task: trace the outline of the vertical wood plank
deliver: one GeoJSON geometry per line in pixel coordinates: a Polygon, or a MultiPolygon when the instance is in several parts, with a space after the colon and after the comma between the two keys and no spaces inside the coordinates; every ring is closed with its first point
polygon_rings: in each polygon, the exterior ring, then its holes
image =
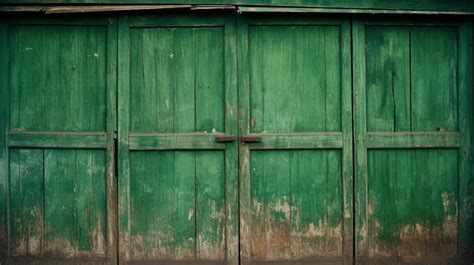
{"type": "Polygon", "coordinates": [[[458,120],[457,102],[458,94],[458,84],[456,79],[458,59],[457,60],[458,48],[456,44],[458,41],[458,35],[454,27],[421,27],[411,29],[411,41],[410,46],[412,57],[411,63],[412,101],[412,125],[413,131],[453,131],[459,129],[458,120]]]}
{"type": "Polygon", "coordinates": [[[353,20],[352,25],[352,47],[353,61],[352,66],[353,78],[352,82],[354,90],[354,117],[355,157],[355,188],[356,192],[355,197],[355,237],[356,257],[363,257],[367,255],[367,234],[368,224],[366,223],[367,217],[367,160],[366,137],[366,91],[365,86],[366,82],[365,47],[365,26],[363,22],[359,20],[353,20]]]}
{"type": "Polygon", "coordinates": [[[95,256],[93,255],[105,256],[106,252],[107,214],[108,214],[107,199],[106,158],[103,151],[95,150],[76,150],[76,156],[75,167],[76,183],[75,188],[76,214],[75,223],[76,221],[77,253],[78,256],[95,256]]]}
{"type": "MultiPolygon", "coordinates": [[[[178,133],[195,132],[195,77],[196,70],[195,57],[196,50],[195,41],[195,33],[196,29],[186,28],[174,30],[174,61],[172,71],[173,71],[174,97],[174,132],[178,133]]],[[[195,200],[196,196],[196,165],[195,152],[192,151],[188,152],[175,152],[175,158],[174,163],[175,167],[176,189],[176,215],[174,224],[175,228],[175,256],[178,258],[191,260],[196,257],[196,204],[195,200]]]]}
{"type": "Polygon", "coordinates": [[[130,216],[130,180],[128,140],[129,130],[129,119],[130,75],[130,31],[128,21],[128,17],[121,17],[118,22],[118,33],[121,37],[118,40],[118,95],[118,110],[117,114],[118,128],[118,173],[118,213],[119,245],[119,264],[124,264],[130,257],[130,224],[129,220],[130,216]]]}
{"type": "MultiPolygon", "coordinates": [[[[225,220],[226,259],[227,265],[239,265],[239,225],[238,197],[239,193],[238,188],[238,141],[226,145],[225,156],[225,211],[226,215],[225,220]]],[[[225,41],[225,52],[225,70],[224,74],[225,78],[225,125],[224,127],[226,134],[238,136],[238,98],[237,75],[237,50],[236,21],[234,16],[230,15],[226,17],[224,33],[225,41]]]]}
{"type": "Polygon", "coordinates": [[[196,131],[205,131],[210,132],[215,131],[220,132],[224,131],[224,81],[224,46],[222,44],[224,40],[224,35],[223,28],[205,28],[196,30],[196,83],[196,131]]]}
{"type": "Polygon", "coordinates": [[[225,259],[225,200],[225,191],[224,187],[225,183],[224,154],[219,152],[212,151],[201,151],[196,153],[196,180],[197,184],[196,191],[196,255],[197,259],[208,260],[221,260],[225,259]]]}
{"type": "Polygon", "coordinates": [[[353,81],[355,74],[351,72],[351,64],[355,61],[352,57],[351,48],[355,45],[350,41],[355,41],[351,35],[350,25],[350,21],[343,21],[341,25],[340,41],[341,45],[341,51],[340,55],[341,65],[341,82],[342,106],[341,110],[342,116],[343,148],[342,153],[342,184],[343,224],[343,264],[353,264],[355,258],[354,256],[355,238],[354,234],[357,232],[354,230],[355,224],[356,212],[354,205],[355,198],[354,189],[354,164],[357,156],[354,152],[353,133],[354,128],[353,117],[354,106],[353,102],[353,81]]]}
{"type": "Polygon", "coordinates": [[[44,248],[44,253],[59,256],[75,256],[76,252],[76,207],[75,196],[76,190],[75,181],[75,168],[76,154],[75,150],[51,150],[44,150],[44,199],[45,203],[44,208],[44,234],[45,239],[44,248]]]}
{"type": "Polygon", "coordinates": [[[9,110],[10,102],[9,83],[10,79],[9,74],[9,53],[7,53],[10,36],[7,23],[0,23],[0,213],[0,256],[7,256],[9,253],[9,210],[9,178],[8,176],[9,172],[9,157],[7,143],[7,132],[9,129],[9,119],[10,115],[9,110]]]}
{"type": "MultiPolygon", "coordinates": [[[[245,143],[239,143],[239,200],[240,222],[239,228],[240,236],[240,262],[244,265],[250,264],[251,255],[252,215],[251,207],[250,164],[250,151],[248,147],[245,143]]],[[[237,52],[238,72],[238,81],[239,103],[238,109],[239,121],[239,135],[245,135],[249,134],[249,99],[249,52],[248,54],[249,42],[248,22],[246,15],[241,15],[237,17],[237,34],[239,37],[237,40],[238,54],[237,52]]]]}
{"type": "Polygon", "coordinates": [[[410,131],[411,117],[410,60],[410,32],[408,28],[386,27],[369,27],[367,31],[368,36],[367,41],[367,50],[372,52],[367,53],[367,97],[371,99],[367,104],[367,111],[372,114],[367,118],[367,131],[384,131],[389,132],[410,131]]]}
{"type": "Polygon", "coordinates": [[[472,145],[471,136],[473,132],[472,128],[473,88],[473,54],[472,50],[473,36],[472,24],[464,23],[459,26],[459,39],[458,47],[459,51],[458,58],[459,62],[458,67],[459,72],[458,77],[459,95],[463,95],[459,99],[459,128],[461,135],[459,154],[459,206],[460,215],[458,232],[459,236],[459,254],[464,255],[468,253],[473,253],[474,249],[474,240],[472,236],[467,236],[473,234],[474,226],[474,218],[472,214],[474,206],[474,197],[472,194],[474,179],[472,169],[472,145]]]}
{"type": "MultiPolygon", "coordinates": [[[[109,18],[107,26],[107,36],[106,51],[107,55],[106,78],[106,104],[105,108],[106,114],[107,145],[105,162],[106,172],[106,184],[103,188],[106,193],[106,204],[98,204],[98,210],[102,207],[106,207],[104,213],[106,217],[98,218],[97,222],[101,221],[108,227],[103,231],[106,231],[106,246],[107,264],[114,265],[118,263],[119,234],[118,220],[119,216],[118,197],[118,175],[116,163],[118,157],[116,147],[118,146],[117,135],[118,126],[117,122],[118,104],[117,98],[118,92],[117,88],[118,84],[118,42],[119,38],[118,33],[118,24],[116,18],[109,18]]],[[[97,241],[96,249],[100,249],[99,239],[101,235],[96,235],[97,241]]],[[[100,189],[95,189],[100,195],[101,194],[100,189]]],[[[101,119],[96,118],[99,125],[101,119]]]]}
{"type": "Polygon", "coordinates": [[[12,149],[11,172],[11,198],[11,240],[11,251],[13,255],[36,255],[41,252],[43,223],[43,207],[42,203],[43,199],[43,150],[22,150],[12,149]]]}

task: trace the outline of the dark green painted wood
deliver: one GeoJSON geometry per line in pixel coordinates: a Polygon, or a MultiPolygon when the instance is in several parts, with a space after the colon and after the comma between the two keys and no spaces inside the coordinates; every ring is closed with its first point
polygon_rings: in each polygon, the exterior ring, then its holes
{"type": "Polygon", "coordinates": [[[421,10],[444,11],[474,11],[474,4],[468,0],[456,0],[452,1],[442,0],[423,1],[405,0],[396,2],[381,0],[374,0],[359,2],[344,0],[274,0],[270,1],[256,0],[245,0],[241,1],[235,0],[139,0],[127,1],[97,0],[50,0],[46,2],[38,0],[5,0],[4,3],[13,4],[67,4],[65,5],[74,4],[182,4],[186,5],[193,4],[209,4],[213,5],[226,4],[231,4],[256,6],[293,6],[334,8],[357,9],[375,10],[379,9],[394,10],[421,10]]]}
{"type": "Polygon", "coordinates": [[[62,133],[54,132],[49,133],[47,132],[10,132],[8,135],[8,146],[11,147],[56,148],[95,148],[102,149],[106,148],[107,142],[107,135],[104,133],[68,133],[60,132],[62,133]]]}
{"type": "Polygon", "coordinates": [[[7,146],[7,137],[9,109],[8,70],[8,45],[9,41],[8,36],[8,27],[6,24],[0,23],[0,102],[0,256],[7,256],[9,252],[9,192],[9,154],[7,146]]]}
{"type": "Polygon", "coordinates": [[[467,45],[472,42],[472,31],[468,24],[449,22],[445,23],[432,21],[422,22],[402,21],[354,21],[353,35],[354,43],[354,78],[356,118],[356,199],[357,259],[364,263],[380,262],[383,258],[405,262],[410,259],[423,263],[433,262],[433,257],[448,257],[456,259],[470,253],[466,234],[470,234],[471,210],[466,208],[468,181],[472,176],[469,159],[462,158],[471,152],[470,136],[471,102],[472,77],[466,77],[467,72],[472,73],[471,60],[471,49],[467,45]],[[366,149],[388,149],[384,150],[370,150],[366,149]]]}
{"type": "Polygon", "coordinates": [[[13,156],[6,172],[14,185],[8,187],[8,230],[5,235],[9,240],[5,255],[1,255],[0,262],[23,263],[39,262],[43,264],[55,263],[64,258],[68,258],[67,262],[73,264],[91,262],[96,264],[115,263],[115,223],[114,168],[113,131],[115,127],[115,92],[116,30],[113,19],[93,19],[88,20],[43,18],[45,19],[32,19],[3,20],[2,43],[9,52],[1,66],[9,70],[1,72],[9,76],[2,78],[1,89],[6,103],[1,105],[12,110],[2,117],[5,145],[5,151],[13,156]]]}
{"type": "Polygon", "coordinates": [[[240,190],[242,264],[256,264],[260,262],[283,262],[287,264],[297,264],[299,260],[316,261],[323,259],[331,259],[337,263],[352,264],[352,190],[351,111],[350,83],[341,80],[350,75],[349,53],[350,40],[348,23],[335,20],[287,19],[248,19],[243,16],[238,27],[241,31],[239,62],[240,86],[239,91],[241,123],[240,136],[261,136],[261,141],[257,143],[241,143],[240,156],[241,183],[240,190]],[[314,150],[310,149],[340,149],[336,150],[314,150]],[[331,190],[318,192],[318,188],[331,190]]]}
{"type": "Polygon", "coordinates": [[[208,133],[182,134],[142,134],[132,133],[129,138],[129,146],[130,150],[159,150],[182,149],[186,150],[193,149],[226,149],[226,144],[216,142],[216,137],[220,136],[224,136],[224,134],[208,133]]]}
{"type": "Polygon", "coordinates": [[[216,142],[216,136],[237,135],[236,103],[237,99],[235,73],[235,36],[232,20],[221,16],[177,16],[155,17],[137,16],[121,20],[119,24],[119,50],[120,54],[119,73],[123,74],[119,86],[119,142],[120,180],[119,184],[120,236],[121,240],[120,259],[125,263],[138,261],[163,262],[185,261],[190,262],[223,262],[227,264],[238,263],[237,226],[237,161],[236,142],[224,144],[216,142]]]}
{"type": "Polygon", "coordinates": [[[279,133],[249,134],[249,136],[256,136],[260,138],[260,142],[252,144],[248,147],[252,149],[252,150],[257,149],[335,149],[343,147],[343,134],[336,132],[330,133],[279,133]]]}
{"type": "Polygon", "coordinates": [[[460,148],[460,137],[458,132],[434,132],[430,133],[422,132],[401,132],[395,133],[377,132],[375,133],[367,133],[367,148],[377,149],[375,148],[411,148],[460,148]]]}
{"type": "Polygon", "coordinates": [[[10,130],[46,131],[105,131],[105,86],[97,86],[105,83],[106,43],[103,38],[106,34],[103,27],[58,26],[50,26],[37,25],[33,26],[21,25],[12,25],[10,29],[11,34],[10,45],[17,50],[10,55],[11,70],[10,75],[12,96],[11,105],[10,130]],[[88,38],[88,42],[84,43],[82,38],[88,38]]]}

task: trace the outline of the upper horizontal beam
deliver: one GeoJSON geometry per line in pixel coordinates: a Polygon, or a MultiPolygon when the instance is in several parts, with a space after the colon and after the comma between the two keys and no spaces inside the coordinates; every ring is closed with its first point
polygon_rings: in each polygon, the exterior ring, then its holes
{"type": "Polygon", "coordinates": [[[304,13],[340,13],[363,14],[395,14],[456,15],[474,15],[474,1],[468,0],[440,0],[422,1],[412,0],[390,1],[371,0],[365,1],[339,0],[272,0],[270,4],[268,0],[47,0],[3,0],[0,4],[0,11],[13,12],[71,13],[128,11],[145,10],[182,9],[194,10],[209,9],[234,9],[238,7],[241,12],[265,12],[304,13]]]}

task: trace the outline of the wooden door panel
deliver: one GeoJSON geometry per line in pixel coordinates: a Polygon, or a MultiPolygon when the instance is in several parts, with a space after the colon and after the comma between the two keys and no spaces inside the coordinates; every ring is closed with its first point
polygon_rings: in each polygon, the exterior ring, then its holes
{"type": "Polygon", "coordinates": [[[241,125],[241,226],[242,264],[268,264],[272,263],[297,264],[301,262],[331,264],[351,263],[351,201],[344,198],[351,198],[352,186],[351,134],[350,85],[346,76],[350,71],[346,60],[350,59],[349,51],[348,24],[340,21],[324,21],[308,19],[281,20],[272,18],[264,19],[249,19],[242,26],[241,54],[248,56],[242,59],[242,85],[240,89],[241,125]],[[246,142],[247,135],[260,140],[256,143],[246,142]]]}
{"type": "Polygon", "coordinates": [[[115,35],[113,21],[92,19],[86,23],[72,18],[67,21],[59,19],[36,19],[24,20],[20,19],[3,24],[2,39],[6,40],[1,50],[10,52],[5,56],[9,62],[2,66],[4,96],[1,103],[9,107],[2,116],[7,133],[4,159],[8,162],[1,168],[7,175],[7,208],[3,209],[8,215],[8,236],[0,256],[8,262],[27,263],[34,259],[45,264],[64,261],[66,257],[72,263],[88,261],[99,263],[114,262],[115,242],[113,235],[114,212],[106,209],[114,209],[113,190],[113,132],[115,125],[115,88],[113,71],[115,55],[112,51],[116,45],[110,41],[115,35]]]}
{"type": "Polygon", "coordinates": [[[217,137],[226,136],[236,137],[236,91],[233,87],[234,83],[231,25],[223,16],[206,16],[198,17],[168,16],[163,18],[151,17],[136,17],[122,20],[121,32],[125,40],[120,48],[128,67],[122,69],[124,83],[120,90],[123,113],[119,117],[122,129],[119,133],[121,165],[119,190],[120,212],[121,259],[125,263],[147,261],[166,264],[171,263],[233,264],[237,262],[237,233],[235,229],[236,203],[237,142],[222,143],[217,141],[217,137]]]}
{"type": "Polygon", "coordinates": [[[432,262],[432,257],[437,257],[438,262],[451,262],[466,253],[467,240],[464,235],[470,231],[465,219],[466,181],[470,178],[468,153],[470,148],[470,99],[471,81],[469,70],[471,66],[470,52],[471,32],[467,25],[451,23],[397,23],[369,21],[355,25],[354,46],[357,51],[354,56],[354,69],[363,69],[355,75],[356,103],[356,134],[359,140],[357,144],[357,212],[357,254],[361,262],[376,262],[393,260],[425,262],[432,262]]]}

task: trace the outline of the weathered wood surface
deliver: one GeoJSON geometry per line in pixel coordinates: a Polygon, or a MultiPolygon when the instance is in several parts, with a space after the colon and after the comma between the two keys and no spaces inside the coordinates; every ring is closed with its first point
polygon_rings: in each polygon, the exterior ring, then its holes
{"type": "Polygon", "coordinates": [[[131,0],[127,1],[123,0],[5,0],[1,3],[8,4],[58,4],[62,5],[83,4],[137,4],[194,5],[237,5],[260,6],[282,6],[286,7],[290,6],[345,9],[360,9],[369,11],[374,10],[403,10],[424,11],[428,10],[437,11],[458,11],[465,12],[467,11],[474,12],[474,3],[469,0],[435,0],[425,1],[407,0],[395,1],[373,0],[362,1],[340,0],[273,0],[269,1],[261,0],[131,0]]]}
{"type": "Polygon", "coordinates": [[[444,264],[456,263],[455,257],[469,253],[469,239],[464,235],[473,233],[468,225],[473,211],[466,208],[466,202],[471,200],[466,192],[467,179],[472,179],[470,161],[465,156],[470,153],[471,117],[472,77],[466,77],[466,72],[472,73],[471,61],[464,58],[472,58],[471,48],[465,46],[473,42],[470,24],[431,22],[427,24],[412,22],[368,21],[355,21],[353,30],[356,107],[357,168],[356,199],[357,258],[368,264],[384,261],[402,263],[406,262],[431,263],[434,257],[440,257],[439,263],[444,264]]]}
{"type": "Polygon", "coordinates": [[[92,20],[85,23],[72,19],[68,20],[54,19],[46,20],[25,19],[12,21],[1,26],[9,30],[2,33],[2,43],[9,52],[2,67],[8,69],[1,85],[3,106],[9,111],[2,114],[3,151],[8,155],[8,163],[1,172],[8,174],[6,186],[2,186],[2,196],[7,202],[1,210],[6,218],[6,230],[2,230],[2,246],[1,261],[8,264],[25,263],[57,264],[62,263],[79,264],[90,263],[97,264],[114,263],[113,252],[115,241],[108,231],[113,230],[114,210],[112,197],[114,182],[113,164],[112,135],[115,124],[114,98],[115,94],[113,68],[116,58],[113,51],[115,44],[110,44],[114,39],[113,28],[109,20],[92,20]],[[31,257],[42,257],[34,261],[31,257]]]}
{"type": "Polygon", "coordinates": [[[126,35],[125,41],[119,45],[124,62],[120,64],[120,73],[130,74],[120,86],[120,94],[130,96],[121,98],[121,103],[119,139],[122,149],[119,161],[123,164],[119,175],[122,180],[119,185],[120,235],[122,241],[120,255],[122,262],[154,262],[166,264],[183,262],[236,264],[238,260],[237,235],[237,161],[236,142],[218,143],[215,137],[225,135],[237,135],[235,72],[235,37],[231,21],[222,16],[196,18],[192,19],[168,16],[159,18],[149,17],[139,17],[121,20],[119,34],[126,35]]]}
{"type": "Polygon", "coordinates": [[[240,64],[241,86],[239,91],[242,135],[261,137],[260,143],[243,143],[240,151],[241,187],[241,236],[242,264],[280,263],[285,264],[300,264],[302,259],[312,263],[324,260],[337,264],[352,263],[351,234],[350,230],[352,211],[345,198],[352,199],[351,163],[351,110],[342,106],[350,103],[350,85],[343,81],[351,71],[347,60],[349,53],[349,31],[346,22],[334,20],[290,19],[250,19],[241,23],[240,64]]]}
{"type": "Polygon", "coordinates": [[[354,258],[362,264],[391,264],[414,263],[464,264],[467,260],[460,257],[474,253],[472,179],[472,28],[470,23],[416,19],[397,22],[388,20],[352,21],[352,44],[350,20],[318,19],[309,16],[217,15],[206,14],[123,17],[102,19],[16,19],[0,24],[0,217],[0,262],[50,264],[116,263],[118,244],[116,236],[120,234],[120,262],[135,264],[237,264],[240,249],[242,264],[351,264],[354,258]],[[220,143],[215,139],[220,136],[236,136],[236,142],[220,143]],[[255,142],[238,141],[242,136],[261,138],[255,142]],[[354,129],[356,153],[352,151],[352,129],[354,129]],[[114,173],[116,151],[119,173],[114,173]],[[353,165],[356,173],[355,188],[352,179],[353,165]],[[352,105],[351,80],[355,97],[352,105]]]}

